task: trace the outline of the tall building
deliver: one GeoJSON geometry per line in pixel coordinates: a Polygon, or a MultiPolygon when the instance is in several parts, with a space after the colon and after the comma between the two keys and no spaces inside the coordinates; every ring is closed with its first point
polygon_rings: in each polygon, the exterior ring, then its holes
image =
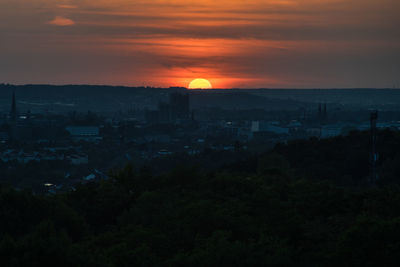
{"type": "Polygon", "coordinates": [[[13,92],[12,97],[12,101],[10,113],[10,119],[13,121],[15,121],[17,117],[17,113],[16,102],[15,92],[13,92]]]}
{"type": "Polygon", "coordinates": [[[323,104],[319,103],[318,112],[318,116],[320,119],[322,112],[322,105],[323,104]]]}
{"type": "Polygon", "coordinates": [[[175,92],[170,94],[170,100],[171,116],[173,120],[176,119],[186,119],[190,118],[189,94],[183,94],[175,92]]]}
{"type": "Polygon", "coordinates": [[[146,111],[146,118],[147,122],[156,123],[174,123],[180,120],[187,120],[191,118],[189,98],[189,95],[176,92],[169,94],[169,103],[164,102],[160,102],[158,106],[158,110],[152,111],[146,111]]]}

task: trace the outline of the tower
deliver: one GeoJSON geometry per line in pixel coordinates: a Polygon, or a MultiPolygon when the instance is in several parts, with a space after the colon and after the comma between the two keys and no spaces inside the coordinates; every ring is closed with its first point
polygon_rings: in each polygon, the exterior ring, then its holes
{"type": "Polygon", "coordinates": [[[13,122],[14,120],[15,122],[17,115],[16,100],[15,93],[14,91],[12,95],[12,100],[10,114],[10,118],[13,122]]]}
{"type": "Polygon", "coordinates": [[[371,167],[370,165],[371,171],[371,184],[375,184],[378,179],[378,177],[376,167],[378,158],[378,154],[376,150],[377,134],[377,127],[376,127],[378,116],[378,111],[376,110],[371,113],[370,117],[371,129],[370,128],[371,142],[370,161],[371,167]]]}
{"type": "Polygon", "coordinates": [[[322,105],[323,104],[319,103],[318,112],[318,116],[320,119],[322,112],[322,105]]]}
{"type": "Polygon", "coordinates": [[[186,119],[190,118],[190,112],[189,95],[187,94],[183,94],[175,92],[170,94],[170,100],[169,104],[171,109],[171,116],[173,120],[178,119],[186,119]]]}

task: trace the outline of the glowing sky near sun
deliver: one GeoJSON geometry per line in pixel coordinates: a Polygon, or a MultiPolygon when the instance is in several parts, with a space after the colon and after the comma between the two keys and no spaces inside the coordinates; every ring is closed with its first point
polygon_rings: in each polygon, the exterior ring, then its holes
{"type": "Polygon", "coordinates": [[[300,88],[351,87],[391,87],[400,80],[400,0],[185,0],[75,0],[67,1],[45,0],[0,0],[0,83],[107,84],[162,86],[187,86],[191,80],[201,77],[208,79],[215,88],[250,87],[300,88]]]}

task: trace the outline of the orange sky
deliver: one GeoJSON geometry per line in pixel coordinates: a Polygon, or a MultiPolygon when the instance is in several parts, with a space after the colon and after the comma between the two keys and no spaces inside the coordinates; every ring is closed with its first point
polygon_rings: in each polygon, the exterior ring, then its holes
{"type": "Polygon", "coordinates": [[[382,87],[392,87],[400,81],[400,0],[201,0],[75,0],[67,1],[45,0],[0,0],[0,16],[3,22],[0,26],[0,83],[111,84],[142,86],[187,86],[193,78],[205,78],[210,80],[214,88],[253,88],[260,87],[283,88],[382,87]]]}

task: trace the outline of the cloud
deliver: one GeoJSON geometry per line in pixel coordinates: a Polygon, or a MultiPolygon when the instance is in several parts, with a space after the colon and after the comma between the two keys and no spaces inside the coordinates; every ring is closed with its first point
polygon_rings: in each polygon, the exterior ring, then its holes
{"type": "Polygon", "coordinates": [[[74,9],[79,8],[75,5],[61,4],[59,5],[57,5],[57,7],[65,9],[74,9]]]}
{"type": "Polygon", "coordinates": [[[75,0],[0,0],[0,15],[7,23],[0,26],[0,32],[3,38],[0,45],[5,52],[0,65],[0,80],[22,83],[42,82],[71,83],[100,83],[140,85],[187,85],[189,79],[196,75],[211,78],[217,87],[383,87],[399,76],[400,38],[399,0],[245,0],[75,0]],[[65,26],[62,31],[48,25],[65,26]],[[40,68],[33,64],[41,60],[40,68]],[[78,23],[80,27],[67,27],[78,23]],[[33,33],[41,38],[31,38],[33,33]]]}
{"type": "Polygon", "coordinates": [[[70,26],[75,24],[76,23],[72,20],[64,17],[58,16],[57,16],[52,20],[47,23],[49,24],[59,26],[70,26]]]}

